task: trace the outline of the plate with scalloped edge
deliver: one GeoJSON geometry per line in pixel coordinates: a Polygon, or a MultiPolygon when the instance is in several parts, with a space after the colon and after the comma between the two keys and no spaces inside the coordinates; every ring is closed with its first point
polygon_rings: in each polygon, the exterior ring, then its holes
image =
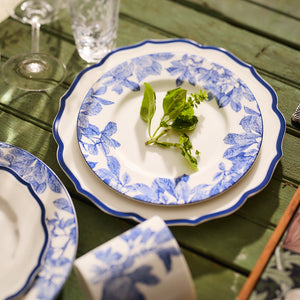
{"type": "MultiPolygon", "coordinates": [[[[25,300],[32,300],[43,299],[47,300],[54,299],[58,294],[70,273],[77,249],[78,237],[78,229],[76,213],[71,199],[66,189],[62,183],[49,167],[36,157],[22,149],[0,141],[0,167],[15,173],[37,196],[45,208],[45,223],[48,233],[48,243],[44,253],[44,257],[39,268],[30,285],[20,297],[25,300]]],[[[11,297],[6,298],[11,300],[11,297]]]]}
{"type": "Polygon", "coordinates": [[[61,99],[59,110],[53,125],[53,133],[58,145],[57,157],[62,168],[73,182],[77,190],[88,198],[100,209],[111,215],[123,218],[129,218],[139,222],[143,221],[154,215],[158,215],[163,218],[168,225],[195,225],[208,220],[225,216],[232,213],[242,206],[248,197],[257,193],[265,187],[271,178],[274,170],[282,155],[282,143],[285,130],[285,121],[277,106],[277,96],[272,87],[259,76],[253,67],[243,62],[225,49],[209,46],[203,46],[191,40],[177,39],[169,40],[147,40],[137,44],[117,49],[105,57],[100,63],[85,69],[78,75],[69,89],[61,99]],[[77,116],[81,106],[82,100],[91,87],[91,83],[99,74],[99,70],[104,67],[108,70],[116,66],[116,59],[123,59],[126,55],[128,59],[141,55],[164,51],[171,51],[177,48],[187,53],[201,56],[225,67],[240,77],[246,83],[258,102],[263,120],[263,138],[260,151],[253,165],[245,176],[232,188],[208,201],[202,201],[191,205],[165,206],[150,205],[141,201],[134,201],[107,187],[91,170],[84,159],[79,148],[76,134],[77,126],[77,116]]]}
{"type": "MultiPolygon", "coordinates": [[[[116,191],[130,198],[152,204],[167,205],[178,205],[195,203],[212,198],[232,187],[248,172],[258,155],[263,137],[263,123],[258,103],[246,83],[230,70],[202,56],[187,53],[178,48],[171,50],[139,55],[130,59],[118,61],[116,66],[102,73],[84,97],[78,114],[77,131],[78,142],[84,158],[91,169],[103,182],[116,191]],[[148,138],[148,125],[140,118],[140,109],[144,91],[144,82],[150,83],[156,93],[156,111],[150,126],[153,133],[160,123],[160,118],[164,113],[162,109],[162,101],[167,91],[179,87],[186,89],[189,95],[204,89],[209,95],[208,99],[195,110],[199,122],[193,132],[187,132],[194,148],[201,152],[197,170],[192,169],[178,151],[174,151],[167,148],[144,145],[148,138]]],[[[160,141],[178,143],[178,136],[174,134],[160,141]]]]}
{"type": "Polygon", "coordinates": [[[0,272],[0,293],[3,299],[10,299],[24,293],[28,288],[42,265],[48,241],[48,233],[45,216],[45,208],[41,200],[29,184],[23,181],[21,177],[11,169],[0,166],[0,220],[1,224],[0,229],[0,263],[1,267],[0,272]]]}

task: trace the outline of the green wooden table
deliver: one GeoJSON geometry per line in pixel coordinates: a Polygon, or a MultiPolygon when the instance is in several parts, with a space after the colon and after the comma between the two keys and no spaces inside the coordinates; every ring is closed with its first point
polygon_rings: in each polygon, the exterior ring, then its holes
{"type": "MultiPolygon", "coordinates": [[[[266,0],[153,0],[149,1],[137,0],[121,0],[117,46],[131,45],[145,39],[188,38],[200,43],[225,48],[244,61],[254,66],[258,72],[277,92],[279,108],[285,118],[287,126],[283,144],[283,156],[276,168],[271,180],[265,189],[248,199],[245,205],[235,213],[229,216],[192,227],[180,226],[171,228],[180,245],[192,273],[198,299],[235,299],[249,275],[297,188],[300,182],[300,133],[291,126],[290,118],[300,101],[300,5],[298,0],[282,0],[278,1],[266,0]]],[[[78,56],[72,34],[68,12],[64,8],[59,19],[53,23],[42,26],[40,51],[53,54],[66,64],[68,74],[63,84],[49,92],[27,92],[11,87],[0,77],[0,140],[19,147],[33,154],[46,163],[64,183],[72,197],[77,214],[79,229],[78,257],[115,236],[134,226],[134,222],[114,217],[104,213],[97,208],[87,199],[78,193],[59,165],[56,156],[57,145],[52,135],[52,124],[58,110],[61,96],[65,93],[76,76],[87,64],[78,56]]],[[[30,27],[11,18],[7,18],[0,23],[0,39],[1,65],[10,57],[16,54],[30,51],[30,27]]],[[[84,299],[73,271],[65,284],[58,298],[64,300],[84,299]]]]}

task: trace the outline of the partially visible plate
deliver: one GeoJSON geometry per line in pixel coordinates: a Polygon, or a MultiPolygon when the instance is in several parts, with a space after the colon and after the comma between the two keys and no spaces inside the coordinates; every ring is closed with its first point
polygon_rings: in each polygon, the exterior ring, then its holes
{"type": "Polygon", "coordinates": [[[200,45],[192,41],[179,39],[180,40],[148,40],[138,44],[118,49],[109,54],[99,63],[84,70],[78,75],[66,94],[62,97],[59,110],[53,125],[53,132],[58,145],[58,160],[62,168],[73,182],[77,190],[88,198],[102,210],[117,217],[128,218],[140,222],[154,215],[162,217],[168,225],[195,225],[208,220],[225,216],[232,213],[241,207],[247,198],[263,189],[268,183],[278,162],[282,155],[282,143],[285,130],[285,121],[277,106],[277,97],[275,92],[256,72],[253,67],[243,62],[224,49],[200,45]],[[109,188],[94,174],[86,163],[79,148],[76,135],[77,117],[82,101],[94,82],[95,78],[99,78],[99,69],[104,73],[114,67],[125,57],[129,60],[138,55],[145,55],[150,53],[166,51],[173,51],[175,48],[185,53],[199,55],[229,69],[245,82],[255,97],[259,106],[263,120],[263,139],[260,151],[253,165],[247,174],[236,184],[230,189],[210,200],[183,206],[163,206],[151,205],[125,197],[109,188]]]}
{"type": "MultiPolygon", "coordinates": [[[[189,204],[212,198],[232,187],[247,173],[257,157],[261,144],[263,132],[262,119],[258,104],[252,92],[241,79],[228,69],[201,56],[184,52],[176,48],[171,51],[156,52],[137,56],[127,60],[116,60],[117,65],[106,72],[106,65],[99,66],[99,77],[82,100],[82,105],[79,112],[77,127],[78,142],[85,160],[96,175],[106,184],[123,195],[148,203],[167,205],[189,204]],[[145,141],[149,140],[147,125],[140,117],[139,113],[143,97],[144,82],[150,83],[156,93],[156,112],[151,124],[153,133],[158,126],[162,115],[162,101],[167,91],[179,86],[186,89],[189,95],[203,89],[208,92],[209,100],[203,103],[195,110],[199,121],[194,131],[189,134],[193,147],[201,152],[197,171],[191,169],[179,151],[145,145],[145,141]]],[[[178,143],[178,136],[174,135],[166,141],[178,143]]]]}
{"type": "Polygon", "coordinates": [[[65,187],[51,169],[40,160],[31,154],[21,149],[0,141],[0,166],[5,168],[16,174],[31,188],[41,201],[45,208],[45,212],[46,224],[49,235],[48,247],[46,247],[45,256],[37,275],[28,291],[23,295],[21,299],[32,300],[43,299],[47,300],[54,299],[58,294],[70,273],[77,249],[78,235],[78,230],[76,214],[72,201],[65,187]]]}
{"type": "Polygon", "coordinates": [[[0,166],[0,267],[0,294],[3,299],[10,299],[20,295],[26,291],[35,277],[41,266],[48,241],[48,234],[45,217],[45,207],[38,196],[29,184],[24,181],[17,173],[8,168],[0,166]]]}

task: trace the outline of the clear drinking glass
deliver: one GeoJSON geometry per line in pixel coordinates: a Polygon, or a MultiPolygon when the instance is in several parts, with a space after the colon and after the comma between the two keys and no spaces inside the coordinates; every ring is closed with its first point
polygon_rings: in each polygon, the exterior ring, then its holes
{"type": "Polygon", "coordinates": [[[73,33],[77,49],[80,56],[82,58],[89,63],[99,62],[105,55],[115,48],[116,44],[119,10],[119,0],[68,0],[69,11],[71,16],[73,33]]]}
{"type": "Polygon", "coordinates": [[[24,53],[11,57],[2,67],[2,74],[6,82],[21,89],[32,91],[40,91],[49,89],[54,87],[61,83],[65,77],[66,69],[63,63],[53,56],[39,52],[39,47],[40,25],[51,22],[56,16],[61,3],[61,0],[25,0],[17,5],[12,13],[12,17],[26,23],[31,24],[32,28],[32,46],[31,53],[24,53]]]}

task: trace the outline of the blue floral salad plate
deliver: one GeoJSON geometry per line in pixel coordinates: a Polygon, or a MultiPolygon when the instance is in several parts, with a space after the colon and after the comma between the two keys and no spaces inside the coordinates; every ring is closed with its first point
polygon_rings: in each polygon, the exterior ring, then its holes
{"type": "MultiPolygon", "coordinates": [[[[253,94],[246,84],[230,70],[202,56],[183,52],[175,49],[141,55],[123,61],[100,76],[85,95],[78,117],[77,133],[80,149],[88,165],[101,180],[116,191],[131,198],[153,204],[170,205],[190,204],[211,198],[225,191],[239,181],[248,171],[254,162],[259,152],[263,135],[263,124],[259,106],[253,94]],[[178,151],[155,146],[145,146],[148,136],[148,125],[140,118],[140,109],[144,92],[144,82],[149,83],[156,92],[156,109],[162,108],[162,101],[167,91],[179,87],[185,88],[189,94],[205,89],[209,96],[208,101],[200,105],[196,111],[199,122],[189,136],[195,149],[201,152],[197,171],[192,170],[178,151]]],[[[152,122],[153,132],[159,124],[160,118],[155,118],[152,122]]],[[[155,116],[163,116],[163,111],[155,113],[155,116]]],[[[176,142],[175,136],[167,140],[176,142]]]]}
{"type": "Polygon", "coordinates": [[[39,197],[28,183],[24,182],[20,176],[13,170],[0,165],[0,264],[0,289],[1,299],[11,299],[24,293],[35,277],[43,262],[44,256],[48,241],[48,231],[46,225],[45,212],[45,208],[39,197]]]}
{"type": "Polygon", "coordinates": [[[11,280],[18,283],[18,288],[12,293],[5,294],[1,292],[1,299],[11,299],[15,298],[27,300],[45,299],[46,300],[55,299],[70,273],[76,253],[78,237],[77,220],[72,201],[66,189],[56,175],[40,160],[29,153],[21,149],[0,141],[0,183],[1,187],[0,202],[0,220],[1,224],[0,233],[1,266],[0,275],[1,286],[11,280]],[[2,227],[4,221],[11,234],[4,233],[5,227],[2,227]],[[1,277],[2,271],[10,269],[11,273],[7,272],[1,277]],[[36,258],[36,263],[30,262],[36,258]],[[43,232],[44,238],[39,237],[43,232]],[[13,260],[9,256],[15,255],[13,260]],[[13,265],[5,266],[13,262],[13,265]],[[34,265],[34,269],[29,267],[34,265]],[[18,277],[22,278],[21,282],[18,277]]]}
{"type": "Polygon", "coordinates": [[[53,132],[58,145],[58,161],[79,192],[86,196],[103,211],[116,216],[142,221],[154,215],[160,215],[168,225],[193,225],[233,213],[245,202],[248,197],[258,192],[267,185],[282,154],[282,142],[285,129],[285,121],[277,107],[277,97],[274,91],[256,72],[253,67],[243,62],[227,51],[220,48],[200,45],[193,41],[181,39],[170,40],[147,40],[135,45],[117,49],[109,54],[98,64],[91,66],[79,73],[67,93],[62,97],[59,110],[53,125],[53,132]],[[147,150],[143,148],[146,126],[139,118],[139,110],[143,95],[143,81],[152,84],[157,94],[157,99],[168,90],[179,85],[187,89],[189,93],[197,91],[201,87],[209,91],[209,101],[199,104],[199,128],[195,130],[195,140],[200,139],[201,134],[214,144],[223,146],[220,150],[202,143],[196,146],[200,152],[199,171],[202,167],[212,170],[209,180],[190,185],[193,176],[198,174],[190,171],[184,161],[180,161],[180,154],[164,149],[147,150]],[[161,166],[155,162],[145,171],[139,165],[141,158],[146,159],[153,157],[163,162],[161,166]],[[131,148],[130,142],[126,151],[120,150],[127,137],[133,143],[135,153],[129,153],[131,148]],[[202,78],[196,74],[197,64],[207,76],[202,78]],[[209,150],[212,156],[220,155],[215,163],[210,159],[209,150]],[[217,116],[217,126],[213,126],[211,116],[217,116]],[[230,101],[230,90],[233,95],[234,102],[230,101]],[[149,183],[144,181],[147,176],[151,177],[149,183]],[[163,80],[156,73],[164,73],[163,80]],[[133,155],[137,155],[138,162],[137,166],[133,155]],[[182,72],[186,61],[186,72],[182,72]],[[102,155],[100,166],[98,155],[102,155]],[[134,172],[142,176],[137,178],[134,172]],[[123,124],[128,124],[128,131],[123,124]],[[115,95],[113,99],[106,96],[115,95]],[[232,176],[235,171],[238,177],[232,176]],[[164,172],[158,173],[157,168],[164,172]],[[212,81],[210,76],[218,82],[212,81]]]}

